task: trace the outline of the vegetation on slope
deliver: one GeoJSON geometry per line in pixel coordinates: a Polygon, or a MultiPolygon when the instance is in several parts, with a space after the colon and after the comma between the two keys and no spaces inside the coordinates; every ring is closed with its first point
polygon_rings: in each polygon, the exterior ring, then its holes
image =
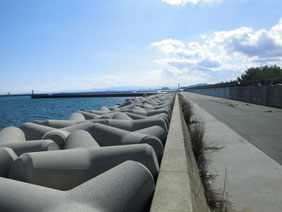
{"type": "Polygon", "coordinates": [[[261,85],[265,84],[272,83],[268,81],[279,79],[277,78],[282,78],[282,70],[279,66],[273,65],[275,66],[267,66],[267,65],[263,67],[252,67],[247,69],[244,74],[241,75],[241,77],[238,77],[237,80],[240,84],[244,84],[252,81],[256,81],[258,83],[263,84],[261,85]]]}
{"type": "Polygon", "coordinates": [[[224,199],[224,195],[216,193],[212,188],[211,184],[211,180],[216,177],[208,173],[208,169],[209,161],[207,157],[207,150],[212,149],[217,150],[213,147],[206,146],[204,140],[203,140],[205,132],[204,123],[202,122],[197,122],[192,120],[193,112],[193,107],[191,102],[187,99],[185,99],[180,93],[179,98],[184,118],[189,131],[192,150],[199,170],[199,174],[204,188],[206,200],[208,205],[212,212],[218,212],[229,211],[230,207],[230,202],[224,199]]]}

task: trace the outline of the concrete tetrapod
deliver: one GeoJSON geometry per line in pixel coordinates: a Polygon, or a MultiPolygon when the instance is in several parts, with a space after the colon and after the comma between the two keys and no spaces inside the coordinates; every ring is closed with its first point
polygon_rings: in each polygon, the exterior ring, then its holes
{"type": "Polygon", "coordinates": [[[127,101],[122,104],[119,104],[117,110],[120,110],[121,108],[123,109],[127,108],[125,109],[130,109],[136,105],[137,104],[133,103],[133,101],[127,101]]]}
{"type": "Polygon", "coordinates": [[[12,142],[19,141],[24,142],[26,140],[24,132],[19,128],[15,127],[5,127],[7,128],[3,128],[0,132],[0,142],[12,142]]]}
{"type": "Polygon", "coordinates": [[[71,115],[69,118],[69,120],[78,121],[85,121],[86,120],[85,117],[80,113],[76,112],[72,114],[71,115]]]}
{"type": "Polygon", "coordinates": [[[55,128],[50,127],[41,125],[39,124],[28,122],[26,122],[20,126],[20,128],[24,133],[27,141],[28,140],[38,140],[42,138],[45,134],[53,130],[55,130],[55,128]]]}
{"type": "Polygon", "coordinates": [[[169,121],[170,119],[168,115],[164,113],[162,113],[155,115],[151,116],[147,117],[149,116],[145,116],[137,114],[136,114],[129,112],[125,112],[126,114],[134,120],[145,119],[156,119],[160,118],[164,120],[166,122],[167,126],[169,125],[169,121]]]}
{"type": "Polygon", "coordinates": [[[150,145],[144,144],[138,144],[136,145],[130,145],[110,147],[105,147],[86,149],[79,149],[65,150],[45,152],[29,153],[21,155],[12,165],[10,171],[9,178],[30,183],[63,190],[69,190],[94,177],[128,160],[133,160],[141,163],[148,168],[154,177],[157,177],[159,166],[154,150],[150,145]]]}
{"type": "Polygon", "coordinates": [[[134,131],[142,129],[153,126],[158,126],[162,127],[167,133],[167,127],[166,123],[163,119],[159,118],[157,119],[150,119],[132,120],[133,121],[125,120],[119,120],[109,119],[105,120],[102,122],[100,123],[102,124],[114,127],[125,130],[130,131],[134,131]]]}
{"type": "Polygon", "coordinates": [[[80,110],[80,111],[84,111],[88,113],[90,113],[94,115],[104,115],[110,113],[107,111],[93,110],[86,110],[88,111],[84,110],[80,110]]]}
{"type": "Polygon", "coordinates": [[[122,110],[122,112],[128,112],[138,114],[138,115],[149,116],[158,115],[156,114],[164,113],[168,115],[169,116],[171,115],[170,111],[167,109],[161,109],[148,111],[144,111],[137,109],[124,109],[126,110],[122,110]]]}
{"type": "Polygon", "coordinates": [[[146,143],[152,146],[154,149],[158,158],[159,159],[160,159],[163,153],[163,145],[161,141],[156,137],[152,135],[148,135],[139,133],[131,132],[113,127],[104,125],[99,123],[94,123],[89,131],[90,133],[100,146],[113,146],[120,145],[135,144],[146,143]]]}
{"type": "Polygon", "coordinates": [[[100,118],[103,119],[112,119],[127,120],[134,120],[127,115],[127,114],[120,112],[112,112],[101,116],[100,118]]]}
{"type": "Polygon", "coordinates": [[[80,121],[66,120],[36,120],[32,122],[38,124],[42,125],[47,126],[58,129],[66,127],[80,123],[78,122],[80,121]]]}
{"type": "Polygon", "coordinates": [[[151,104],[147,103],[144,103],[142,107],[146,109],[155,109],[155,107],[151,104]]]}
{"type": "Polygon", "coordinates": [[[160,139],[164,145],[166,138],[167,134],[165,130],[162,127],[158,126],[152,126],[145,128],[144,128],[133,132],[143,134],[152,135],[160,139]]]}
{"type": "Polygon", "coordinates": [[[73,125],[63,128],[60,129],[68,132],[71,132],[77,130],[84,130],[88,131],[92,126],[94,121],[95,122],[100,122],[103,120],[98,120],[100,119],[96,120],[86,121],[73,125]]]}
{"type": "Polygon", "coordinates": [[[62,129],[65,129],[63,128],[61,129],[56,129],[46,133],[42,138],[43,139],[49,139],[54,141],[59,147],[61,150],[64,147],[66,139],[69,135],[69,132],[68,132],[62,129]]]}
{"type": "Polygon", "coordinates": [[[19,156],[24,153],[32,152],[45,151],[58,150],[60,149],[56,143],[51,140],[31,140],[33,141],[15,142],[6,142],[0,143],[0,148],[3,147],[11,148],[16,154],[17,155],[19,156]]]}
{"type": "MultiPolygon", "coordinates": [[[[107,107],[110,111],[114,111],[114,110],[118,109],[118,105],[117,104],[111,107],[107,107]]],[[[101,107],[100,110],[101,111],[106,111],[108,110],[101,109],[102,107],[106,107],[104,106],[101,107]]]]}
{"type": "Polygon", "coordinates": [[[104,106],[101,106],[99,110],[101,111],[110,112],[111,111],[108,107],[104,106]]]}
{"type": "Polygon", "coordinates": [[[155,186],[154,180],[151,174],[145,166],[137,162],[131,161],[127,161],[96,177],[69,191],[62,191],[22,182],[4,178],[0,178],[0,211],[7,211],[14,212],[18,211],[25,212],[40,212],[38,211],[51,212],[55,211],[58,212],[76,212],[81,211],[85,212],[102,211],[108,212],[115,211],[131,212],[132,211],[144,211],[148,209],[155,186]]]}
{"type": "Polygon", "coordinates": [[[123,112],[126,114],[131,118],[134,120],[140,119],[144,119],[148,117],[147,116],[141,115],[135,113],[129,112],[123,112]]]}
{"type": "Polygon", "coordinates": [[[82,114],[86,120],[90,120],[88,119],[92,120],[91,119],[99,118],[99,115],[94,114],[86,111],[81,110],[77,111],[77,112],[82,114]]]}
{"type": "Polygon", "coordinates": [[[84,129],[88,130],[93,124],[92,122],[86,121],[84,122],[66,127],[60,129],[56,129],[51,127],[38,124],[29,122],[24,123],[24,124],[20,126],[26,136],[27,140],[31,140],[48,139],[52,140],[61,148],[63,148],[65,144],[65,141],[70,132],[76,130],[80,129],[84,129]]]}
{"type": "Polygon", "coordinates": [[[157,114],[152,116],[150,116],[145,119],[151,119],[162,118],[166,123],[168,127],[170,122],[169,119],[170,121],[170,116],[164,113],[159,113],[161,114],[157,114]]]}
{"type": "Polygon", "coordinates": [[[63,128],[59,129],[55,129],[51,131],[50,131],[43,135],[42,139],[50,139],[54,141],[60,148],[60,149],[64,148],[67,136],[68,137],[70,133],[71,132],[77,130],[89,130],[93,124],[92,122],[86,121],[81,123],[73,125],[63,128]]]}
{"type": "Polygon", "coordinates": [[[173,101],[172,102],[172,103],[165,104],[160,104],[157,106],[155,106],[155,108],[156,110],[161,109],[166,109],[170,111],[171,114],[172,110],[173,104],[172,105],[173,101]]]}
{"type": "Polygon", "coordinates": [[[8,177],[10,169],[11,166],[14,161],[18,158],[14,151],[10,148],[6,148],[2,147],[1,149],[0,147],[0,177],[8,177]]]}
{"type": "Polygon", "coordinates": [[[80,113],[84,116],[86,120],[91,120],[100,118],[101,119],[120,119],[127,120],[131,120],[133,119],[129,117],[129,116],[124,113],[120,112],[111,112],[111,111],[109,112],[103,111],[103,114],[101,115],[93,114],[95,113],[79,110],[81,111],[77,111],[80,113]]]}
{"type": "Polygon", "coordinates": [[[90,134],[90,133],[84,130],[74,130],[76,131],[72,131],[67,138],[64,147],[64,149],[70,149],[81,148],[85,148],[100,147],[99,145],[93,138],[90,134]]]}
{"type": "MultiPolygon", "coordinates": [[[[145,113],[146,114],[147,112],[148,111],[138,105],[137,107],[137,105],[135,106],[131,109],[137,111],[141,113],[145,113]]],[[[142,103],[142,105],[143,105],[143,104],[142,103]]]]}

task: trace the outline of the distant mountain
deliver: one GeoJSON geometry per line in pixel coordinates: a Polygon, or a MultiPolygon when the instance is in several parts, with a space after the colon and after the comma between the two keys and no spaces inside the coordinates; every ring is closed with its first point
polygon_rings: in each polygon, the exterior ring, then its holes
{"type": "Polygon", "coordinates": [[[130,91],[145,90],[154,90],[158,88],[156,87],[149,87],[133,86],[121,86],[117,87],[111,87],[100,89],[93,89],[90,91],[130,91]]]}
{"type": "Polygon", "coordinates": [[[176,88],[162,87],[163,88],[157,87],[149,87],[133,86],[121,86],[119,87],[111,87],[100,89],[93,89],[90,91],[96,91],[94,92],[101,91],[143,91],[147,90],[146,91],[150,90],[154,91],[157,90],[176,90],[176,88]]]}
{"type": "Polygon", "coordinates": [[[192,85],[188,86],[187,86],[180,87],[184,89],[194,87],[209,85],[206,83],[199,83],[197,84],[192,85]]]}
{"type": "Polygon", "coordinates": [[[159,90],[169,90],[171,89],[167,87],[163,87],[159,90]]]}
{"type": "Polygon", "coordinates": [[[35,91],[36,94],[45,93],[81,93],[98,92],[117,92],[140,91],[149,91],[168,90],[176,90],[176,88],[162,87],[163,88],[157,87],[150,87],[132,86],[118,86],[116,87],[98,88],[79,90],[73,90],[75,89],[69,90],[59,90],[55,91],[37,92],[35,91]]]}

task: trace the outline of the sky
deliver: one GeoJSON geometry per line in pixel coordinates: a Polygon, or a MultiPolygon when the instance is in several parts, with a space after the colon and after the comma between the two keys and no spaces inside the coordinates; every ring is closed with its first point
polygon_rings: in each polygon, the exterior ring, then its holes
{"type": "Polygon", "coordinates": [[[199,83],[214,83],[236,79],[248,68],[253,66],[276,65],[282,66],[282,0],[276,0],[106,0],[50,0],[46,1],[30,0],[0,0],[0,94],[30,93],[33,89],[36,93],[45,92],[68,91],[89,91],[96,89],[139,87],[177,87],[178,83],[182,86],[187,86],[199,83]]]}

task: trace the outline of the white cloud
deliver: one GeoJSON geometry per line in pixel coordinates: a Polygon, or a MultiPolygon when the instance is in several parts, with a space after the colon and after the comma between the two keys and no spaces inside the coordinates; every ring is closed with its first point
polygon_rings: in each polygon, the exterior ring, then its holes
{"type": "Polygon", "coordinates": [[[159,42],[152,43],[151,45],[160,48],[160,50],[167,54],[174,54],[180,52],[184,49],[185,46],[183,42],[178,40],[167,39],[159,42]]]}
{"type": "MultiPolygon", "coordinates": [[[[256,30],[247,27],[243,27],[228,31],[221,31],[208,35],[202,35],[201,37],[203,41],[202,43],[192,42],[186,44],[179,40],[168,39],[153,43],[152,46],[159,48],[162,53],[166,56],[155,61],[160,64],[162,70],[175,70],[180,70],[181,75],[175,75],[176,79],[179,76],[189,79],[200,79],[202,80],[197,82],[205,82],[210,83],[229,80],[241,75],[242,72],[251,66],[255,66],[272,65],[276,64],[280,66],[282,65],[282,17],[278,24],[277,24],[268,30],[264,29],[256,30]],[[194,77],[200,75],[200,78],[194,77]]],[[[162,74],[167,73],[163,71],[162,74]]]]}
{"type": "Polygon", "coordinates": [[[211,47],[216,47],[220,46],[224,50],[229,53],[238,52],[242,53],[250,57],[256,56],[262,58],[281,56],[282,54],[282,41],[281,32],[278,30],[282,28],[282,22],[281,22],[273,27],[268,31],[264,29],[258,30],[256,31],[250,28],[243,27],[235,30],[229,31],[223,31],[214,33],[212,37],[205,42],[211,47]]]}
{"type": "Polygon", "coordinates": [[[164,2],[174,6],[183,6],[187,4],[188,3],[197,4],[201,2],[211,3],[214,2],[220,2],[223,0],[161,0],[164,2]]]}

